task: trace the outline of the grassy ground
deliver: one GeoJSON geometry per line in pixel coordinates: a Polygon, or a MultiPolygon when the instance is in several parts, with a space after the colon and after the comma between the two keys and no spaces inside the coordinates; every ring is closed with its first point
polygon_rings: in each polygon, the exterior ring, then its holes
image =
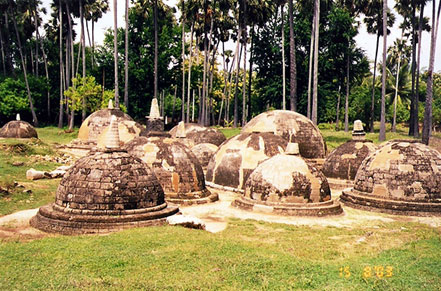
{"type": "Polygon", "coordinates": [[[297,289],[304,290],[441,290],[441,240],[439,230],[413,223],[374,224],[361,228],[301,227],[252,221],[241,221],[232,219],[227,230],[217,234],[171,226],[134,229],[106,236],[51,237],[26,243],[18,242],[0,242],[0,288],[4,290],[21,289],[91,289],[108,290],[153,289],[158,290],[171,289],[193,290],[197,289],[254,290],[262,289],[275,290],[297,289]],[[360,238],[366,238],[365,242],[356,243],[360,238]]]}
{"type": "MultiPolygon", "coordinates": [[[[295,226],[246,220],[230,219],[228,228],[217,234],[171,226],[134,229],[104,236],[78,236],[74,237],[54,236],[28,242],[0,238],[0,290],[59,289],[162,289],[222,289],[233,290],[244,289],[351,290],[441,290],[441,229],[402,220],[394,223],[386,223],[374,220],[362,226],[348,228],[295,226]]],[[[8,195],[0,194],[0,216],[17,210],[33,208],[52,202],[59,179],[30,181],[25,179],[25,171],[31,167],[41,170],[53,169],[58,164],[36,160],[35,155],[55,155],[51,145],[65,143],[76,137],[76,132],[68,134],[56,128],[45,128],[37,130],[42,141],[0,140],[0,185],[11,186],[11,181],[18,181],[34,192],[30,196],[19,189],[8,195]],[[14,166],[13,162],[23,162],[22,166],[14,166]]],[[[349,133],[339,132],[329,129],[322,129],[329,150],[351,138],[349,133]]],[[[388,133],[387,138],[407,138],[404,128],[399,128],[399,132],[393,135],[388,133]]],[[[221,129],[227,137],[238,134],[239,129],[221,129]]],[[[367,137],[378,143],[378,132],[367,137]]]]}

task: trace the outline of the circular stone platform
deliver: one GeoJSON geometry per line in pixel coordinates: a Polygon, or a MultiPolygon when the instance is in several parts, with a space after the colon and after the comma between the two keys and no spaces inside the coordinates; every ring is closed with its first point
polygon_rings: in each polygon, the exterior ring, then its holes
{"type": "Polygon", "coordinates": [[[288,142],[284,139],[271,133],[243,133],[231,138],[221,145],[210,161],[207,170],[206,177],[207,185],[215,187],[222,187],[229,190],[242,190],[245,182],[253,170],[263,161],[275,155],[282,153],[285,149],[288,142]]]}
{"type": "Polygon", "coordinates": [[[310,158],[314,159],[321,158],[325,158],[326,154],[326,144],[318,128],[314,125],[310,119],[296,112],[285,110],[274,110],[272,111],[264,112],[249,121],[242,129],[241,133],[260,132],[271,132],[282,137],[288,141],[299,144],[300,155],[305,158],[310,158]]]}
{"type": "MultiPolygon", "coordinates": [[[[141,159],[145,162],[152,168],[159,180],[165,192],[165,197],[167,201],[183,205],[198,204],[212,202],[218,200],[217,194],[210,192],[205,186],[205,180],[202,168],[197,158],[187,147],[176,140],[165,136],[151,136],[149,137],[137,137],[126,145],[127,150],[133,155],[141,159]]],[[[161,135],[161,133],[155,133],[154,134],[161,135]]],[[[169,135],[164,133],[162,135],[169,135]]]]}
{"type": "MultiPolygon", "coordinates": [[[[226,139],[223,133],[218,130],[214,128],[207,127],[201,126],[197,124],[191,123],[184,123],[185,131],[185,137],[182,142],[191,148],[192,147],[198,144],[205,143],[210,143],[218,146],[223,143],[226,139]]],[[[178,125],[173,127],[169,132],[172,137],[176,138],[178,133],[178,125]]]]}
{"type": "Polygon", "coordinates": [[[232,205],[243,209],[248,210],[286,215],[305,216],[318,216],[337,215],[342,213],[343,211],[339,203],[331,200],[331,194],[329,186],[325,176],[314,167],[309,164],[298,155],[298,150],[290,152],[291,144],[288,145],[287,154],[279,154],[261,163],[252,173],[246,182],[244,195],[232,202],[232,205]]]}
{"type": "Polygon", "coordinates": [[[388,213],[405,215],[428,216],[441,216],[441,154],[435,150],[417,141],[395,140],[386,143],[376,151],[370,154],[362,163],[356,177],[353,189],[344,190],[340,198],[343,203],[351,207],[388,213]]]}
{"type": "Polygon", "coordinates": [[[38,138],[38,135],[34,127],[27,122],[19,120],[12,120],[14,121],[10,121],[3,126],[0,130],[0,137],[3,138],[38,138]]]}

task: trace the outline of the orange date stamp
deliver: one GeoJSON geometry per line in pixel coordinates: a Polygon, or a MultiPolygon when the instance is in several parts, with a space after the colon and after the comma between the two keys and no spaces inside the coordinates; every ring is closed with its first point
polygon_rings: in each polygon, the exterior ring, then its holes
{"type": "MultiPolygon", "coordinates": [[[[372,278],[376,278],[380,279],[385,278],[389,278],[393,276],[394,274],[394,267],[392,266],[388,266],[378,265],[376,266],[365,266],[362,271],[361,276],[365,279],[372,278]]],[[[353,275],[353,273],[350,268],[349,266],[343,266],[339,268],[339,277],[343,278],[348,279],[353,275]]]]}

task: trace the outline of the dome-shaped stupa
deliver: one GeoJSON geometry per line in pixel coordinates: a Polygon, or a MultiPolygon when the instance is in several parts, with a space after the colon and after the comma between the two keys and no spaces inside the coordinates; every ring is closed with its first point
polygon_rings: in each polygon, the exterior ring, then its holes
{"type": "Polygon", "coordinates": [[[150,132],[155,136],[143,137],[137,137],[126,145],[128,152],[144,161],[152,168],[159,180],[165,192],[165,197],[167,201],[184,205],[206,203],[218,200],[218,195],[211,192],[206,188],[204,174],[202,168],[194,154],[184,145],[175,139],[170,138],[170,134],[157,132],[150,132]]]}
{"type": "Polygon", "coordinates": [[[297,143],[289,143],[285,153],[274,156],[261,163],[251,174],[245,184],[245,192],[243,196],[233,201],[233,205],[248,210],[275,213],[287,215],[316,216],[320,216],[333,215],[342,213],[342,209],[339,203],[331,200],[331,192],[326,177],[318,170],[300,157],[297,143]]]}
{"type": "Polygon", "coordinates": [[[20,120],[20,116],[21,115],[17,114],[16,120],[10,121],[3,126],[0,130],[0,137],[3,138],[38,138],[38,135],[34,127],[27,122],[23,121],[20,120]]]}
{"type": "Polygon", "coordinates": [[[258,132],[271,132],[282,137],[288,141],[299,144],[300,155],[305,158],[318,159],[325,158],[326,154],[326,144],[318,128],[314,125],[310,119],[296,112],[285,110],[274,110],[259,114],[259,115],[249,121],[242,129],[241,133],[258,132]]]}
{"type": "Polygon", "coordinates": [[[118,128],[116,122],[112,121],[110,125],[111,129],[107,136],[106,149],[80,159],[68,171],[61,181],[57,190],[55,203],[41,207],[37,215],[31,219],[31,225],[44,231],[67,234],[100,233],[120,230],[125,228],[158,225],[166,223],[165,217],[179,212],[178,207],[168,205],[164,200],[164,193],[158,180],[148,165],[138,158],[132,156],[119,148],[118,128]]]}
{"type": "Polygon", "coordinates": [[[341,145],[329,154],[324,163],[322,169],[323,173],[328,179],[331,188],[336,189],[344,189],[353,186],[353,181],[362,162],[368,155],[378,148],[374,145],[372,141],[365,139],[365,133],[361,121],[358,120],[354,122],[354,129],[352,133],[352,139],[341,145]]]}
{"type": "Polygon", "coordinates": [[[203,169],[206,169],[209,163],[209,162],[214,155],[218,149],[219,147],[213,144],[209,143],[203,143],[195,145],[190,149],[193,153],[198,159],[203,169]]]}
{"type": "Polygon", "coordinates": [[[352,207],[396,214],[429,216],[434,215],[441,215],[441,154],[435,150],[417,141],[397,140],[387,142],[374,152],[369,155],[362,163],[356,175],[354,187],[349,190],[344,190],[341,199],[345,204],[352,207]]]}
{"type": "Polygon", "coordinates": [[[223,143],[226,139],[223,133],[218,130],[214,128],[207,127],[201,126],[197,124],[192,123],[178,124],[169,131],[170,135],[175,138],[179,137],[183,139],[181,142],[190,147],[190,148],[197,144],[206,143],[210,143],[218,146],[223,143]]]}
{"type": "Polygon", "coordinates": [[[110,100],[108,108],[99,110],[93,113],[86,118],[79,129],[78,138],[81,143],[86,144],[90,144],[93,146],[97,145],[103,147],[104,145],[103,141],[104,141],[105,132],[108,128],[110,123],[110,116],[116,116],[118,123],[119,134],[121,142],[126,143],[136,137],[145,133],[145,128],[141,125],[133,120],[130,116],[119,109],[114,109],[111,100],[110,100]]]}
{"type": "Polygon", "coordinates": [[[214,187],[219,186],[225,187],[232,190],[242,190],[245,182],[253,170],[263,161],[284,151],[288,142],[284,139],[271,133],[243,133],[229,139],[221,145],[210,161],[207,169],[206,178],[207,184],[214,187]]]}

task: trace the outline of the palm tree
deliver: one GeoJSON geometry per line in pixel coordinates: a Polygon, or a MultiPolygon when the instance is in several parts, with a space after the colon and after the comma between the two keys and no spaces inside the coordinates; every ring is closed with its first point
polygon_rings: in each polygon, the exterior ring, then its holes
{"type": "Polygon", "coordinates": [[[433,0],[432,11],[432,25],[431,40],[430,57],[429,64],[427,85],[426,94],[426,98],[423,129],[422,136],[422,140],[427,146],[429,143],[429,139],[431,134],[432,122],[432,112],[433,90],[433,73],[435,58],[436,46],[436,42],[439,24],[440,13],[441,7],[441,2],[438,3],[438,8],[437,15],[435,21],[435,6],[436,8],[435,0],[433,0]]]}
{"type": "Polygon", "coordinates": [[[125,0],[125,59],[124,63],[125,69],[125,77],[124,98],[124,104],[127,110],[129,105],[128,98],[128,66],[129,58],[128,60],[129,51],[128,44],[129,40],[128,35],[129,37],[129,29],[128,31],[129,23],[128,24],[129,20],[128,14],[129,10],[129,0],[125,0]]]}
{"type": "Polygon", "coordinates": [[[154,98],[157,99],[158,83],[158,22],[158,5],[157,0],[154,0],[154,98]]]}
{"type": "Polygon", "coordinates": [[[60,79],[60,94],[59,111],[58,128],[62,128],[63,124],[63,103],[64,105],[63,99],[64,93],[63,95],[64,90],[63,73],[64,70],[63,65],[63,34],[62,7],[62,0],[59,0],[58,12],[59,14],[59,57],[60,79]]]}
{"type": "Polygon", "coordinates": [[[296,64],[295,41],[294,33],[293,16],[293,0],[289,0],[289,21],[290,43],[290,109],[293,111],[297,111],[297,72],[296,64]]]}
{"type": "Polygon", "coordinates": [[[314,17],[315,21],[314,32],[314,61],[313,86],[313,90],[312,109],[311,118],[314,124],[317,125],[317,113],[318,91],[318,53],[319,31],[320,8],[320,0],[315,0],[314,17]]]}
{"type": "MultiPolygon", "coordinates": [[[[383,33],[383,50],[382,79],[382,90],[381,105],[380,124],[380,128],[379,141],[384,141],[386,137],[385,134],[385,106],[386,84],[386,67],[387,45],[387,33],[383,33]]],[[[388,30],[387,29],[387,13],[388,9],[387,5],[387,1],[383,0],[383,32],[388,30]]]]}
{"type": "MultiPolygon", "coordinates": [[[[119,108],[119,97],[118,70],[118,57],[117,36],[117,0],[113,0],[114,18],[114,88],[115,94],[114,92],[115,104],[116,108],[119,108]]],[[[156,90],[155,93],[156,95],[156,90]]]]}

